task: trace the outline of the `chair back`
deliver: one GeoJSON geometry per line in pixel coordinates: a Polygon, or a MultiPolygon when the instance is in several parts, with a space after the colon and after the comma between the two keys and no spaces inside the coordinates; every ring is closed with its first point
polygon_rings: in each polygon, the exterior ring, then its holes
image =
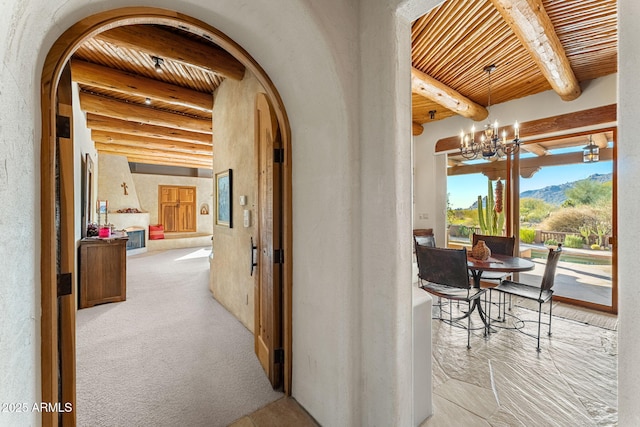
{"type": "Polygon", "coordinates": [[[550,290],[554,284],[556,267],[562,251],[562,245],[559,243],[556,249],[550,248],[547,258],[544,274],[542,280],[541,287],[541,291],[550,290]]]}
{"type": "Polygon", "coordinates": [[[458,288],[467,289],[471,287],[468,274],[467,255],[465,248],[459,250],[457,249],[440,248],[417,245],[416,250],[419,272],[419,278],[426,281],[458,288]]]}
{"type": "Polygon", "coordinates": [[[414,235],[414,243],[416,246],[419,245],[424,246],[435,247],[436,245],[435,240],[435,236],[431,235],[414,235]]]}
{"type": "Polygon", "coordinates": [[[509,237],[503,236],[496,236],[476,234],[474,233],[472,237],[472,243],[474,247],[478,241],[483,240],[487,246],[491,251],[491,253],[505,255],[514,256],[515,240],[514,236],[509,237]]]}

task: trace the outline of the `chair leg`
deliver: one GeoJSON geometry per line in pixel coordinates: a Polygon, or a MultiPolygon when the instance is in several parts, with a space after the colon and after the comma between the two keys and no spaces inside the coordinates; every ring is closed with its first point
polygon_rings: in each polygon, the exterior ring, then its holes
{"type": "Polygon", "coordinates": [[[541,321],[541,308],[542,304],[543,303],[539,302],[539,317],[538,326],[537,345],[537,351],[540,352],[540,339],[541,321]]]}
{"type": "Polygon", "coordinates": [[[489,292],[488,309],[484,311],[487,313],[487,333],[490,333],[491,312],[492,300],[492,288],[489,288],[489,292]]]}
{"type": "Polygon", "coordinates": [[[470,330],[471,316],[468,316],[468,338],[467,349],[470,349],[470,330]]]}
{"type": "Polygon", "coordinates": [[[552,296],[549,302],[550,307],[549,308],[549,330],[548,335],[551,336],[552,334],[551,330],[552,312],[552,296]]]}

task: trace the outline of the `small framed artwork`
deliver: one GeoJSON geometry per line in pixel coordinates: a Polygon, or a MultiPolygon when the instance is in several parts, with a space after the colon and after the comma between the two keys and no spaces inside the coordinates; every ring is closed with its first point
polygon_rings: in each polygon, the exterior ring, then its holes
{"type": "Polygon", "coordinates": [[[215,174],[216,180],[215,179],[216,187],[216,224],[233,228],[232,217],[232,202],[233,198],[232,187],[233,183],[232,174],[232,169],[231,169],[215,174]]]}
{"type": "Polygon", "coordinates": [[[108,201],[106,200],[98,200],[97,203],[97,213],[100,214],[106,214],[108,211],[108,201]]]}

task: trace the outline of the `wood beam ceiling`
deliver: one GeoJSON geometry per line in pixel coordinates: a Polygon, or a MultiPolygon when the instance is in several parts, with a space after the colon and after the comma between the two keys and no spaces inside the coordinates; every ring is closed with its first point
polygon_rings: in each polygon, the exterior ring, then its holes
{"type": "Polygon", "coordinates": [[[492,3],[529,53],[541,72],[561,98],[566,101],[571,101],[580,96],[581,90],[562,45],[556,33],[553,25],[542,4],[542,0],[491,0],[492,3]]]}
{"type": "Polygon", "coordinates": [[[146,158],[151,159],[171,165],[190,163],[202,168],[207,168],[211,169],[213,166],[213,158],[211,155],[189,154],[184,154],[178,153],[172,150],[159,150],[137,147],[133,147],[129,145],[107,144],[100,142],[96,142],[95,146],[99,153],[113,154],[120,156],[126,156],[129,161],[133,158],[146,158]]]}
{"type": "Polygon", "coordinates": [[[143,99],[148,98],[152,101],[160,101],[168,104],[196,109],[211,115],[213,107],[213,94],[208,94],[130,73],[79,60],[71,60],[72,78],[74,82],[92,87],[106,89],[127,95],[137,96],[143,99]]]}
{"type": "Polygon", "coordinates": [[[235,80],[242,80],[245,70],[244,65],[227,52],[214,44],[198,42],[192,39],[158,27],[146,25],[136,25],[118,27],[101,33],[95,36],[96,39],[118,46],[122,46],[144,52],[149,55],[185,64],[223,75],[228,78],[235,80]]]}
{"type": "Polygon", "coordinates": [[[179,129],[211,135],[212,131],[212,123],[211,119],[207,120],[187,116],[130,103],[82,92],[80,95],[80,102],[82,110],[88,113],[130,121],[160,126],[179,129]]]}
{"type": "Polygon", "coordinates": [[[203,155],[211,157],[213,151],[211,145],[197,144],[180,141],[167,141],[162,139],[152,138],[95,130],[91,132],[91,139],[96,143],[111,144],[122,146],[137,147],[163,151],[172,151],[177,153],[203,155]]]}
{"type": "Polygon", "coordinates": [[[412,66],[411,77],[412,92],[431,100],[458,114],[476,121],[480,121],[488,118],[488,110],[484,107],[476,103],[468,98],[412,66]]]}
{"type": "Polygon", "coordinates": [[[212,146],[212,135],[207,133],[193,132],[181,129],[159,126],[137,122],[133,122],[121,119],[99,115],[91,113],[87,113],[87,127],[93,130],[109,132],[132,135],[143,137],[156,138],[171,141],[181,141],[212,146]]]}

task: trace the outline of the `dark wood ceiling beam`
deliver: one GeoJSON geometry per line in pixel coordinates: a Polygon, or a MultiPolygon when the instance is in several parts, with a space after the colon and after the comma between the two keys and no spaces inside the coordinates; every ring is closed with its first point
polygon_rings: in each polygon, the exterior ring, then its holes
{"type": "Polygon", "coordinates": [[[566,101],[572,101],[581,95],[581,89],[562,45],[555,31],[553,24],[545,11],[541,0],[491,0],[491,1],[536,63],[541,72],[559,96],[566,101]]]}
{"type": "Polygon", "coordinates": [[[130,121],[88,113],[86,114],[87,120],[86,126],[91,129],[108,132],[112,132],[166,140],[177,141],[182,141],[197,144],[212,146],[212,135],[210,134],[186,131],[181,129],[171,128],[130,121]]]}
{"type": "Polygon", "coordinates": [[[112,144],[124,146],[138,147],[157,150],[168,150],[183,153],[205,155],[211,156],[213,152],[212,147],[203,145],[179,141],[164,140],[153,138],[147,138],[139,136],[100,131],[91,131],[91,139],[97,143],[112,144]]]}
{"type": "Polygon", "coordinates": [[[411,77],[412,93],[418,94],[458,114],[476,121],[480,121],[488,118],[488,110],[484,107],[476,103],[458,92],[419,70],[412,66],[411,77]]]}
{"type": "Polygon", "coordinates": [[[107,152],[114,154],[129,156],[129,155],[143,157],[147,157],[156,159],[179,160],[188,161],[194,163],[212,163],[213,155],[187,154],[169,150],[150,149],[148,148],[135,147],[128,145],[122,145],[110,143],[108,144],[96,142],[94,147],[100,152],[107,152]]]}
{"type": "MultiPolygon", "coordinates": [[[[615,123],[617,119],[617,107],[615,103],[607,106],[597,107],[592,109],[579,111],[537,120],[526,122],[520,124],[520,138],[524,140],[529,137],[548,134],[586,127],[609,123],[615,123]]],[[[435,153],[459,150],[460,146],[460,135],[440,139],[436,142],[435,149],[435,153]]]]}
{"type": "Polygon", "coordinates": [[[209,134],[212,134],[212,124],[211,120],[204,120],[169,112],[151,108],[132,103],[124,102],[101,96],[80,92],[80,99],[81,108],[84,112],[131,121],[184,130],[209,134]]]}
{"type": "Polygon", "coordinates": [[[111,90],[124,94],[138,96],[171,104],[199,110],[211,114],[213,109],[213,95],[182,87],[130,73],[79,60],[71,60],[72,80],[77,83],[94,87],[111,90]]]}
{"type": "Polygon", "coordinates": [[[147,25],[134,25],[114,28],[96,35],[95,38],[115,45],[142,51],[150,55],[196,67],[212,72],[218,73],[234,80],[242,80],[245,70],[244,65],[225,50],[210,43],[201,43],[191,39],[163,29],[147,25]]]}
{"type": "MultiPolygon", "coordinates": [[[[544,156],[540,157],[520,158],[520,168],[525,171],[525,176],[530,177],[533,172],[543,167],[583,163],[583,154],[581,150],[577,152],[544,156]]],[[[484,162],[465,165],[463,164],[453,167],[447,168],[447,175],[449,176],[481,173],[490,176],[506,176],[506,161],[501,160],[493,162],[484,162]]],[[[606,148],[599,151],[600,161],[613,160],[613,148],[606,148]]]]}

